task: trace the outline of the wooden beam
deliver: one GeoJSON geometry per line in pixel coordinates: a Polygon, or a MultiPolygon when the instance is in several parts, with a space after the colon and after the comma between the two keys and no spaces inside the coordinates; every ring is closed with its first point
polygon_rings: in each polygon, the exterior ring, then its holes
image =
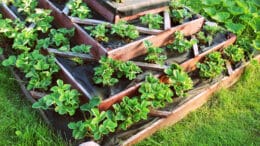
{"type": "Polygon", "coordinates": [[[46,50],[50,53],[52,53],[59,56],[67,57],[71,58],[76,57],[78,57],[84,60],[89,61],[97,61],[97,59],[96,59],[90,55],[88,54],[77,53],[71,52],[62,52],[56,49],[50,48],[49,48],[46,50]]]}
{"type": "Polygon", "coordinates": [[[169,12],[166,10],[164,12],[164,30],[170,29],[171,27],[171,20],[169,12]]]}

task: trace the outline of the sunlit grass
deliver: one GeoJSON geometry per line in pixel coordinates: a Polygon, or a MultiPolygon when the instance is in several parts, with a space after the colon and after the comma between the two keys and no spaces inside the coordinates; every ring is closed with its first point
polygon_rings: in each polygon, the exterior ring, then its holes
{"type": "Polygon", "coordinates": [[[1,66],[0,67],[0,83],[1,87],[0,88],[0,145],[14,146],[18,145],[23,146],[34,146],[38,145],[39,146],[61,146],[68,145],[64,141],[59,134],[55,134],[52,129],[45,124],[39,117],[37,112],[33,109],[31,107],[30,103],[27,102],[19,91],[20,89],[15,80],[10,74],[9,70],[1,66]]]}

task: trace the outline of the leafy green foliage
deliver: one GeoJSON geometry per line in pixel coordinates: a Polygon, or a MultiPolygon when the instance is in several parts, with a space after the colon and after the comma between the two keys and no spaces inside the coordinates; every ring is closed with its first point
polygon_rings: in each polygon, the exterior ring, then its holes
{"type": "Polygon", "coordinates": [[[111,34],[115,34],[125,39],[127,39],[128,38],[133,40],[134,39],[138,38],[139,36],[139,32],[134,25],[127,24],[127,22],[125,21],[119,21],[119,22],[113,25],[112,26],[111,30],[111,34]]]}
{"type": "Polygon", "coordinates": [[[151,29],[159,29],[162,27],[159,25],[163,24],[163,17],[158,14],[147,14],[141,17],[140,18],[141,21],[143,25],[144,24],[149,25],[147,26],[151,29]]]}
{"type": "Polygon", "coordinates": [[[81,44],[83,45],[79,45],[75,46],[72,48],[71,49],[72,52],[81,53],[87,53],[85,54],[89,53],[92,46],[88,45],[81,44]]]}
{"type": "Polygon", "coordinates": [[[176,95],[182,97],[186,96],[185,91],[187,91],[193,88],[193,82],[191,78],[188,75],[180,66],[176,64],[172,64],[169,68],[165,69],[165,73],[169,78],[169,84],[174,88],[176,95]]]}
{"type": "Polygon", "coordinates": [[[73,28],[71,29],[61,28],[59,29],[51,29],[50,32],[49,37],[51,38],[50,40],[51,44],[53,44],[57,47],[61,47],[60,50],[63,47],[68,46],[69,49],[69,42],[70,44],[69,39],[70,37],[74,36],[74,33],[75,29],[73,28]]]}
{"type": "Polygon", "coordinates": [[[176,23],[183,23],[184,20],[192,17],[191,13],[185,8],[184,7],[178,0],[172,0],[169,5],[170,7],[170,14],[173,19],[173,22],[176,23]]]}
{"type": "Polygon", "coordinates": [[[148,53],[146,57],[145,56],[145,60],[150,62],[153,63],[161,64],[162,65],[167,58],[167,56],[163,54],[164,50],[163,49],[158,47],[154,47],[152,43],[148,41],[144,41],[144,45],[147,50],[147,54],[148,53]]]}
{"type": "Polygon", "coordinates": [[[105,22],[104,24],[100,24],[94,27],[92,26],[85,27],[85,29],[91,31],[90,35],[95,37],[96,40],[101,41],[108,42],[109,39],[106,35],[106,34],[108,31],[106,27],[106,26],[105,22]]]}
{"type": "Polygon", "coordinates": [[[122,101],[118,104],[113,105],[113,107],[115,114],[115,118],[119,123],[118,125],[121,129],[126,130],[128,127],[141,120],[146,120],[148,116],[149,110],[150,112],[149,107],[150,103],[149,102],[145,100],[139,101],[138,97],[132,97],[131,99],[128,97],[124,97],[122,101]]]}
{"type": "Polygon", "coordinates": [[[240,48],[236,45],[231,45],[233,46],[229,46],[229,47],[224,49],[224,55],[226,55],[229,60],[235,63],[243,60],[244,58],[244,52],[243,48],[240,48]]]}
{"type": "Polygon", "coordinates": [[[135,79],[137,74],[142,72],[142,70],[137,66],[133,63],[129,61],[128,62],[124,62],[116,60],[114,60],[110,58],[102,57],[99,62],[100,64],[100,66],[94,68],[95,73],[94,74],[94,82],[97,84],[101,84],[101,83],[105,86],[111,86],[115,84],[119,81],[118,78],[120,78],[123,76],[124,76],[130,80],[131,80],[135,79]]]}
{"type": "Polygon", "coordinates": [[[12,47],[15,49],[24,51],[26,52],[31,50],[31,46],[32,48],[35,44],[36,39],[37,41],[37,36],[38,36],[35,30],[31,28],[25,28],[19,33],[17,33],[14,39],[14,42],[12,47]]]}
{"type": "Polygon", "coordinates": [[[198,63],[197,66],[198,70],[199,68],[199,73],[200,77],[205,78],[211,78],[211,79],[221,74],[225,68],[224,67],[225,62],[224,59],[223,60],[220,52],[214,52],[210,54],[206,57],[206,58],[204,62],[205,63],[198,63]]]}
{"type": "Polygon", "coordinates": [[[16,7],[18,8],[18,12],[21,12],[28,15],[32,14],[36,8],[38,4],[39,3],[35,0],[11,0],[10,2],[16,7]]]}
{"type": "Polygon", "coordinates": [[[70,0],[67,5],[70,11],[72,17],[73,16],[78,17],[82,19],[89,18],[91,17],[91,11],[87,5],[86,3],[81,0],[70,0]]]}
{"type": "Polygon", "coordinates": [[[117,122],[114,119],[114,114],[111,110],[99,112],[98,108],[97,108],[101,101],[100,98],[96,97],[94,97],[87,103],[81,106],[81,110],[87,112],[90,116],[88,119],[83,122],[83,121],[69,123],[68,127],[73,130],[73,137],[76,139],[81,139],[87,136],[89,137],[93,137],[95,140],[99,140],[102,136],[111,133],[109,132],[114,132],[117,126],[117,122]]]}
{"type": "Polygon", "coordinates": [[[77,90],[73,89],[71,90],[70,88],[72,87],[68,84],[64,84],[62,80],[57,80],[57,86],[52,87],[51,90],[53,92],[45,96],[38,100],[38,102],[34,103],[32,107],[35,108],[45,109],[45,110],[51,107],[52,106],[54,106],[55,111],[59,113],[61,115],[68,114],[71,116],[75,114],[76,109],[80,108],[79,107],[79,95],[80,95],[77,90]]]}
{"type": "Polygon", "coordinates": [[[6,67],[9,66],[15,65],[16,61],[16,56],[12,55],[7,58],[9,59],[5,59],[2,63],[2,65],[6,67]]]}
{"type": "Polygon", "coordinates": [[[169,86],[163,83],[159,83],[161,82],[156,78],[150,74],[150,75],[147,76],[144,83],[141,86],[138,91],[141,93],[141,99],[144,101],[150,101],[152,105],[153,108],[157,108],[164,107],[166,102],[167,103],[172,102],[172,98],[174,94],[173,93],[169,86]]]}
{"type": "MultiPolygon", "coordinates": [[[[198,0],[190,1],[186,1],[182,0],[182,3],[187,5],[188,6],[189,6],[195,10],[199,13],[201,13],[209,18],[213,19],[219,22],[224,26],[230,31],[238,35],[238,39],[239,45],[242,45],[245,50],[249,50],[253,47],[258,50],[259,46],[260,45],[257,45],[258,36],[257,32],[259,32],[260,28],[259,21],[260,23],[259,9],[260,11],[258,4],[255,0],[234,0],[236,1],[228,0],[219,0],[221,1],[208,0],[202,1],[198,0]],[[239,41],[242,40],[244,41],[239,41]]],[[[251,50],[251,54],[247,54],[251,57],[252,52],[251,50]]]]}
{"type": "Polygon", "coordinates": [[[51,24],[50,24],[53,20],[54,19],[51,15],[50,17],[51,10],[37,9],[35,9],[35,13],[32,14],[27,17],[26,20],[28,22],[34,23],[36,25],[35,29],[40,31],[44,33],[45,33],[51,28],[51,24]]]}
{"type": "Polygon", "coordinates": [[[212,43],[213,39],[214,38],[210,35],[207,35],[202,31],[198,32],[196,35],[196,39],[197,39],[199,43],[206,44],[210,45],[212,43]]]}
{"type": "Polygon", "coordinates": [[[192,48],[192,47],[196,42],[197,44],[197,40],[195,39],[191,39],[189,42],[180,31],[176,31],[178,32],[175,32],[174,37],[175,35],[175,39],[174,42],[168,45],[167,46],[168,49],[172,50],[176,50],[180,53],[183,53],[192,48]]]}

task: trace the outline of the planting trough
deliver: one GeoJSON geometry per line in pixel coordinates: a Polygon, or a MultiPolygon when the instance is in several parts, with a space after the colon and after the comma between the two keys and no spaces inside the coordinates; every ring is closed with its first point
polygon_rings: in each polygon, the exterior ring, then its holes
{"type": "Polygon", "coordinates": [[[153,35],[149,35],[150,32],[142,29],[139,29],[146,37],[140,39],[124,45],[119,47],[113,48],[113,49],[105,47],[93,38],[78,24],[79,22],[87,24],[93,24],[104,23],[104,20],[93,20],[86,19],[89,21],[78,21],[78,19],[72,19],[68,16],[61,10],[54,5],[51,1],[47,0],[39,0],[39,7],[52,10],[52,15],[55,18],[54,23],[59,25],[59,27],[63,27],[68,28],[75,27],[76,29],[75,41],[80,44],[85,44],[92,45],[91,53],[95,58],[99,58],[101,56],[106,55],[112,58],[120,60],[128,60],[143,54],[147,51],[146,50],[143,45],[143,40],[148,40],[152,42],[156,46],[161,46],[168,43],[172,39],[172,35],[177,31],[181,31],[187,36],[191,35],[199,31],[204,22],[204,18],[200,16],[196,19],[175,27],[170,28],[164,31],[157,33],[153,35]],[[73,23],[72,21],[77,22],[77,23],[73,23]]]}

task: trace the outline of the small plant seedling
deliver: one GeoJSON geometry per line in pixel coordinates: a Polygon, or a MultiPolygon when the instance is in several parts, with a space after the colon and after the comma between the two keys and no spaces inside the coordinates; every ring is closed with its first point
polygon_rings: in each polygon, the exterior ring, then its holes
{"type": "Polygon", "coordinates": [[[112,26],[111,30],[111,34],[115,34],[125,39],[129,39],[133,40],[138,38],[139,36],[139,32],[134,25],[127,24],[127,22],[122,20],[117,23],[113,25],[112,26]]]}
{"type": "Polygon", "coordinates": [[[77,45],[72,48],[71,49],[72,52],[81,53],[89,54],[87,53],[89,53],[92,46],[88,45],[87,45],[81,44],[83,45],[77,45]]]}
{"type": "Polygon", "coordinates": [[[68,84],[64,84],[62,80],[57,80],[57,86],[52,87],[51,90],[53,92],[45,96],[38,100],[38,102],[34,103],[32,107],[35,108],[45,109],[44,110],[51,108],[49,107],[54,106],[54,110],[60,114],[61,115],[68,114],[72,117],[75,113],[76,109],[80,108],[79,107],[79,95],[80,95],[77,90],[73,89],[70,88],[72,87],[68,84]]]}
{"type": "Polygon", "coordinates": [[[161,65],[165,63],[164,62],[167,58],[167,56],[163,54],[164,50],[163,49],[158,47],[154,47],[152,43],[149,41],[144,41],[145,48],[147,49],[147,53],[148,53],[146,57],[145,56],[145,60],[150,62],[152,63],[156,63],[161,65]]]}
{"type": "Polygon", "coordinates": [[[72,16],[79,17],[81,19],[90,18],[91,16],[91,11],[87,5],[86,3],[85,3],[81,0],[70,0],[68,4],[67,5],[70,11],[71,15],[72,16]]]}
{"type": "Polygon", "coordinates": [[[95,73],[94,74],[94,82],[97,84],[101,84],[101,83],[105,86],[112,86],[115,84],[120,80],[117,79],[123,77],[124,75],[127,79],[131,80],[135,79],[137,74],[141,73],[142,71],[138,66],[131,62],[130,61],[126,62],[115,60],[114,60],[110,58],[102,57],[99,62],[100,62],[100,66],[94,68],[95,73]]]}
{"type": "Polygon", "coordinates": [[[152,105],[153,108],[157,108],[164,107],[166,103],[168,103],[172,102],[172,98],[174,94],[170,88],[170,86],[163,83],[160,83],[159,79],[155,78],[154,76],[150,74],[151,75],[146,76],[145,82],[142,84],[138,91],[141,93],[141,99],[146,101],[150,101],[152,105]]]}
{"type": "Polygon", "coordinates": [[[212,79],[216,77],[222,73],[225,68],[224,67],[225,62],[224,59],[223,60],[220,52],[213,52],[208,55],[205,60],[204,63],[198,63],[197,66],[198,70],[199,68],[199,73],[200,77],[205,78],[212,79]]]}
{"type": "Polygon", "coordinates": [[[224,54],[228,59],[229,60],[234,63],[236,63],[243,60],[245,56],[244,57],[244,52],[243,48],[241,48],[236,45],[233,45],[229,46],[230,47],[224,49],[224,54]]]}
{"type": "Polygon", "coordinates": [[[142,24],[149,25],[147,26],[151,29],[159,29],[162,27],[159,25],[163,24],[163,17],[158,14],[147,14],[147,15],[140,17],[142,24]]]}
{"type": "Polygon", "coordinates": [[[92,26],[85,27],[85,29],[91,31],[90,35],[96,37],[94,38],[98,41],[108,42],[109,40],[109,39],[106,35],[106,34],[108,31],[107,27],[106,29],[106,24],[100,24],[94,27],[92,26]]]}
{"type": "Polygon", "coordinates": [[[168,84],[173,87],[175,92],[177,96],[181,97],[185,97],[186,95],[185,91],[187,91],[193,88],[193,82],[192,80],[184,70],[177,64],[172,64],[169,68],[165,69],[165,73],[169,78],[169,82],[168,84]]]}
{"type": "Polygon", "coordinates": [[[197,43],[197,40],[196,39],[192,39],[189,41],[184,37],[183,33],[180,32],[180,31],[176,31],[178,32],[175,32],[174,36],[175,38],[174,42],[168,45],[167,46],[168,49],[172,50],[176,50],[180,53],[183,53],[187,51],[192,48],[193,45],[197,43]]]}

